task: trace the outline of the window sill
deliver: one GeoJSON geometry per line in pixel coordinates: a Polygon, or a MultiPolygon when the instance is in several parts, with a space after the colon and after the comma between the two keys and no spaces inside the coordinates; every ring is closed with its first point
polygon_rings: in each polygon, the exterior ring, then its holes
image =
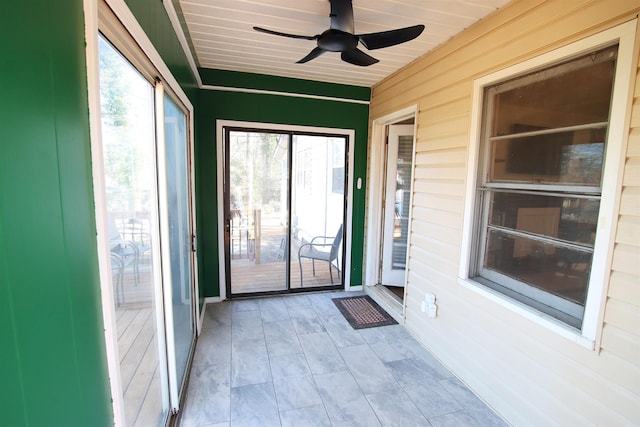
{"type": "Polygon", "coordinates": [[[543,327],[548,330],[569,340],[589,350],[595,350],[595,341],[582,335],[579,331],[561,323],[557,320],[524,304],[506,296],[488,287],[477,281],[466,278],[458,278],[458,283],[463,286],[475,292],[505,308],[543,327]]]}

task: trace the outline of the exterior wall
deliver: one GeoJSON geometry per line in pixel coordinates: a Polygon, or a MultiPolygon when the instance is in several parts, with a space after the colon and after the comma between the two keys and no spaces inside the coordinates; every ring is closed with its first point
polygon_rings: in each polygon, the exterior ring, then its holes
{"type": "MultiPolygon", "coordinates": [[[[216,139],[216,120],[220,119],[242,121],[349,129],[355,129],[354,164],[354,176],[366,181],[366,165],[368,105],[362,104],[265,94],[220,91],[216,90],[201,90],[199,107],[196,111],[196,123],[197,201],[199,217],[198,227],[199,237],[199,263],[203,268],[201,279],[205,284],[205,297],[216,297],[220,295],[219,275],[217,190],[216,169],[216,149],[220,146],[216,139]]],[[[232,87],[249,89],[272,90],[297,94],[320,95],[368,101],[370,92],[368,88],[339,85],[278,77],[202,69],[201,74],[204,85],[232,87]]],[[[362,245],[364,230],[365,190],[353,187],[353,205],[351,269],[351,286],[362,285],[362,245]]]]}
{"type": "Polygon", "coordinates": [[[82,0],[59,2],[38,0],[33,2],[14,2],[2,4],[0,15],[0,128],[0,404],[3,426],[108,426],[113,424],[104,341],[92,190],[83,11],[82,0]]]}
{"type": "MultiPolygon", "coordinates": [[[[640,424],[640,367],[638,363],[640,352],[640,90],[640,73],[636,79],[626,163],[619,208],[619,217],[600,345],[595,351],[588,350],[524,318],[457,283],[460,260],[472,102],[473,80],[635,18],[640,10],[638,1],[624,0],[537,0],[517,0],[374,87],[370,115],[372,120],[413,104],[419,105],[413,215],[406,307],[406,325],[437,357],[510,422],[516,425],[635,425],[640,424]],[[429,319],[419,310],[426,291],[436,293],[439,310],[437,319],[429,319]]],[[[635,51],[637,60],[640,43],[636,42],[635,51]]]]}

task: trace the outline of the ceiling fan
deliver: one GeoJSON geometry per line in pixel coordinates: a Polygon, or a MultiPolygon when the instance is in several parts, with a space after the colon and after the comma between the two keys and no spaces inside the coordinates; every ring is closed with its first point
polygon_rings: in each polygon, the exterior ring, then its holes
{"type": "Polygon", "coordinates": [[[298,39],[315,40],[318,45],[307,55],[296,63],[305,63],[316,58],[326,52],[341,52],[341,60],[359,66],[370,66],[380,61],[357,48],[359,43],[369,50],[384,48],[409,41],[419,36],[424,31],[425,25],[417,25],[393,30],[359,35],[355,34],[352,0],[330,0],[330,28],[318,35],[310,36],[289,34],[254,26],[254,30],[273,35],[298,39]]]}

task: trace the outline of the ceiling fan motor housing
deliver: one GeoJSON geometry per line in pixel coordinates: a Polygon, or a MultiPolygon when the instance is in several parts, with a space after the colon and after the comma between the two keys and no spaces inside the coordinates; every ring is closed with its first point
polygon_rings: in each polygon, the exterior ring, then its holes
{"type": "Polygon", "coordinates": [[[334,52],[343,52],[355,49],[358,44],[359,38],[352,34],[336,29],[329,29],[325,31],[317,38],[317,46],[324,50],[334,52]]]}

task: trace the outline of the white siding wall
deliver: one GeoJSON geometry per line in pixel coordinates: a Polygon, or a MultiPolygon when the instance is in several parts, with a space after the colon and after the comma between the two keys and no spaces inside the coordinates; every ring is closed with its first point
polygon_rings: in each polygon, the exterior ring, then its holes
{"type": "MultiPolygon", "coordinates": [[[[548,1],[515,1],[447,43],[374,87],[370,115],[373,120],[413,104],[418,104],[416,173],[407,296],[406,325],[437,357],[510,422],[516,425],[640,425],[640,75],[637,71],[626,162],[620,204],[620,213],[600,346],[596,351],[588,350],[524,318],[457,283],[460,254],[472,102],[473,79],[488,74],[635,18],[640,10],[638,0],[548,1]],[[426,291],[436,293],[439,310],[437,319],[429,319],[419,310],[426,291]]],[[[636,58],[640,45],[635,46],[636,58]]]]}

